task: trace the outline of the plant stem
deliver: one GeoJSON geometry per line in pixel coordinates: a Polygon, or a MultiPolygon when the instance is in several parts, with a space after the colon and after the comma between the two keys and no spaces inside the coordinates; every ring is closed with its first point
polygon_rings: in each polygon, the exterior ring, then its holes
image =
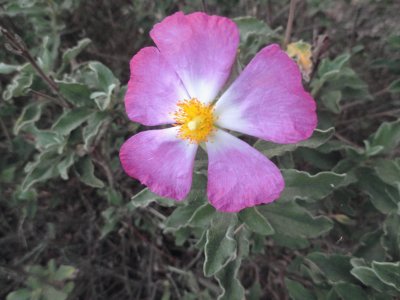
{"type": "Polygon", "coordinates": [[[283,44],[283,49],[287,49],[286,48],[290,41],[293,25],[294,18],[295,12],[295,8],[298,0],[291,0],[290,3],[289,11],[289,15],[286,28],[285,36],[283,44]]]}
{"type": "Polygon", "coordinates": [[[7,128],[1,118],[0,120],[0,125],[2,129],[6,139],[8,143],[8,147],[11,153],[12,149],[12,141],[7,129],[7,128]]]}
{"type": "Polygon", "coordinates": [[[59,89],[56,83],[50,77],[46,75],[42,69],[36,62],[25,45],[21,38],[17,35],[0,26],[0,32],[4,35],[8,42],[11,48],[10,51],[22,56],[29,62],[38,74],[46,83],[54,94],[55,94],[59,97],[60,101],[64,107],[71,107],[59,93],[59,89]]]}

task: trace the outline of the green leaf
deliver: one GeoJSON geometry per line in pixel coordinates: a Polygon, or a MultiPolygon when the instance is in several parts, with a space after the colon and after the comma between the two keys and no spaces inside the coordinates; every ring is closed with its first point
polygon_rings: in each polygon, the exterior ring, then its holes
{"type": "Polygon", "coordinates": [[[95,92],[90,95],[90,98],[94,100],[98,108],[102,111],[106,110],[110,106],[113,92],[116,87],[116,85],[114,84],[112,84],[108,86],[108,88],[107,92],[95,92]]]}
{"type": "MultiPolygon", "coordinates": [[[[203,207],[207,202],[205,193],[206,189],[207,180],[204,175],[195,173],[193,177],[192,188],[190,194],[186,198],[182,206],[179,207],[170,215],[165,224],[166,228],[164,229],[167,231],[175,231],[183,227],[188,226],[191,221],[195,218],[197,219],[196,215],[199,214],[198,217],[204,216],[203,212],[200,212],[199,209],[203,207]]],[[[204,222],[201,220],[194,220],[201,223],[204,222]]]]}
{"type": "Polygon", "coordinates": [[[7,85],[3,93],[3,99],[7,101],[15,97],[26,95],[33,82],[34,77],[29,64],[25,64],[27,65],[22,66],[20,72],[14,76],[11,83],[7,85]]]}
{"type": "Polygon", "coordinates": [[[187,223],[188,225],[196,227],[203,227],[205,228],[209,226],[212,221],[214,217],[218,215],[214,207],[207,203],[204,203],[204,204],[196,209],[191,217],[187,223]]]}
{"type": "Polygon", "coordinates": [[[55,273],[52,277],[53,280],[58,281],[63,281],[67,280],[74,279],[77,273],[77,269],[71,266],[64,265],[60,265],[56,272],[55,273]]]}
{"type": "Polygon", "coordinates": [[[119,206],[123,204],[123,198],[120,192],[117,190],[113,188],[109,187],[110,188],[107,188],[105,192],[105,196],[109,205],[115,206],[119,206]]]}
{"type": "Polygon", "coordinates": [[[78,127],[89,118],[93,111],[87,108],[82,107],[80,108],[76,108],[72,110],[69,110],[62,114],[52,127],[52,130],[56,131],[58,134],[63,135],[67,135],[71,133],[71,131],[72,131],[78,127]]]}
{"type": "Polygon", "coordinates": [[[393,287],[399,291],[400,291],[400,262],[393,263],[389,262],[375,262],[375,261],[372,263],[372,267],[376,274],[382,282],[386,283],[388,285],[393,287]]]}
{"type": "Polygon", "coordinates": [[[339,104],[342,98],[342,94],[341,91],[335,90],[331,91],[329,91],[323,94],[321,97],[322,102],[325,106],[327,108],[332,112],[336,114],[340,113],[340,106],[339,104]]]}
{"type": "Polygon", "coordinates": [[[275,230],[275,235],[279,235],[284,234],[288,236],[313,238],[321,235],[332,229],[333,223],[329,218],[322,216],[314,217],[304,208],[293,202],[286,202],[278,201],[271,204],[259,207],[258,209],[263,216],[265,216],[275,230]]]}
{"type": "Polygon", "coordinates": [[[236,260],[228,263],[222,270],[218,272],[215,276],[219,284],[223,290],[221,294],[218,298],[218,300],[240,300],[244,299],[244,289],[237,277],[238,270],[240,266],[236,260]]]}
{"type": "Polygon", "coordinates": [[[81,181],[87,185],[96,188],[102,188],[104,187],[104,183],[94,175],[94,166],[92,161],[90,157],[88,156],[87,156],[79,160],[79,162],[75,165],[77,166],[78,176],[81,181]]]}
{"type": "Polygon", "coordinates": [[[390,48],[394,49],[395,50],[400,49],[400,35],[391,35],[387,40],[387,42],[390,48]]]}
{"type": "Polygon", "coordinates": [[[386,254],[381,242],[383,234],[382,230],[379,228],[375,230],[371,229],[361,236],[358,241],[359,243],[357,249],[354,253],[355,256],[360,257],[364,259],[369,261],[374,260],[381,260],[385,259],[386,254]]]}
{"type": "Polygon", "coordinates": [[[97,87],[102,90],[108,94],[112,85],[119,86],[119,81],[114,75],[110,69],[101,63],[99,62],[90,62],[89,64],[89,68],[93,71],[98,81],[98,83],[97,87]]]}
{"type": "Polygon", "coordinates": [[[351,270],[351,274],[354,276],[359,280],[365,285],[373,288],[379,292],[383,292],[387,290],[388,286],[380,280],[374,270],[371,268],[363,266],[357,266],[359,267],[355,267],[351,270]]]}
{"type": "Polygon", "coordinates": [[[376,161],[374,169],[379,178],[384,182],[395,187],[399,186],[400,184],[400,160],[385,160],[381,159],[376,161]]]}
{"type": "Polygon", "coordinates": [[[183,246],[183,245],[189,238],[192,233],[191,231],[192,230],[187,227],[181,227],[175,231],[174,234],[175,240],[175,244],[178,246],[183,246]]]}
{"type": "Polygon", "coordinates": [[[249,37],[249,36],[253,34],[266,35],[270,34],[273,32],[265,22],[254,17],[246,16],[244,17],[238,17],[233,19],[239,28],[241,41],[246,41],[249,37]]]}
{"type": "Polygon", "coordinates": [[[61,157],[57,153],[53,152],[43,152],[37,156],[35,161],[28,164],[24,169],[28,172],[23,182],[21,187],[23,192],[26,192],[30,187],[39,182],[42,182],[54,177],[58,176],[57,165],[61,157]]]}
{"type": "Polygon", "coordinates": [[[347,64],[351,57],[351,55],[347,53],[346,53],[339,56],[332,60],[328,59],[323,59],[318,69],[318,75],[324,79],[324,80],[328,80],[339,74],[339,71],[347,64]]]}
{"type": "Polygon", "coordinates": [[[65,51],[62,56],[63,65],[64,64],[71,62],[70,61],[78,56],[91,42],[92,41],[88,38],[83,38],[85,39],[80,40],[77,45],[73,47],[66,50],[65,51]]]}
{"type": "Polygon", "coordinates": [[[321,94],[322,101],[328,109],[336,113],[340,110],[339,104],[340,98],[344,101],[350,99],[358,98],[359,99],[371,100],[373,99],[368,90],[368,86],[353,69],[348,66],[348,62],[350,58],[350,54],[343,54],[333,60],[323,59],[318,69],[317,75],[311,83],[312,91],[313,95],[321,94]]]}
{"type": "Polygon", "coordinates": [[[205,255],[204,270],[204,274],[208,277],[213,275],[226,266],[230,261],[236,257],[236,242],[233,236],[234,228],[237,223],[237,217],[233,214],[221,214],[216,218],[214,218],[212,223],[206,234],[206,242],[204,250],[205,255]]]}
{"type": "Polygon", "coordinates": [[[350,282],[355,281],[350,272],[352,268],[350,262],[350,258],[351,257],[337,254],[327,255],[319,252],[315,252],[310,254],[306,256],[306,261],[312,261],[320,270],[331,284],[337,283],[342,281],[346,282],[350,282]]]}
{"type": "Polygon", "coordinates": [[[21,289],[19,289],[8,294],[6,298],[6,300],[30,300],[31,298],[31,291],[25,288],[21,289]]]}
{"type": "Polygon", "coordinates": [[[280,198],[281,200],[290,201],[297,198],[307,200],[319,200],[324,198],[340,186],[339,185],[344,181],[346,174],[339,174],[332,172],[321,172],[315,175],[310,175],[309,173],[292,169],[282,170],[285,181],[285,188],[280,198]]]}
{"type": "Polygon", "coordinates": [[[175,231],[180,228],[188,225],[190,220],[191,220],[198,209],[203,206],[204,202],[204,199],[196,199],[193,201],[188,201],[185,206],[181,206],[175,209],[173,213],[169,216],[165,223],[165,230],[166,232],[171,231],[175,231]]]}
{"type": "Polygon", "coordinates": [[[54,147],[57,147],[58,151],[58,153],[62,153],[63,147],[64,147],[66,142],[65,138],[56,132],[49,130],[40,130],[33,126],[31,126],[26,130],[29,132],[34,136],[36,150],[42,151],[50,149],[54,147]]]}
{"type": "Polygon", "coordinates": [[[263,46],[279,39],[277,32],[282,29],[279,27],[273,31],[265,22],[253,17],[239,17],[232,20],[237,24],[240,34],[240,50],[239,54],[241,62],[245,64],[250,60],[259,49],[263,46]]]}
{"type": "Polygon", "coordinates": [[[266,218],[260,213],[256,207],[252,207],[243,210],[238,214],[239,218],[243,223],[247,225],[250,230],[259,234],[264,235],[269,235],[274,234],[275,231],[266,218]]]}
{"type": "Polygon", "coordinates": [[[115,207],[110,206],[105,210],[101,212],[101,214],[104,220],[104,223],[100,231],[100,239],[102,239],[108,235],[111,232],[116,229],[116,225],[117,225],[121,217],[115,207]]]}
{"type": "Polygon", "coordinates": [[[393,187],[382,182],[379,178],[375,173],[373,169],[364,167],[356,170],[358,180],[357,184],[360,190],[370,196],[370,200],[375,207],[382,213],[387,214],[392,212],[396,212],[398,207],[399,194],[399,190],[393,187]]]}
{"type": "Polygon", "coordinates": [[[260,281],[255,281],[252,286],[248,289],[248,294],[245,296],[247,296],[246,300],[257,300],[261,299],[263,293],[262,290],[261,286],[259,282],[260,281]]]}
{"type": "Polygon", "coordinates": [[[398,79],[390,83],[390,85],[388,87],[389,92],[394,93],[400,93],[400,79],[398,79]]]}
{"type": "Polygon", "coordinates": [[[90,93],[91,93],[88,87],[84,84],[72,82],[58,81],[57,80],[58,87],[59,85],[60,92],[68,102],[69,102],[75,106],[82,106],[89,105],[93,102],[90,101],[90,93]]]}
{"type": "Polygon", "coordinates": [[[39,65],[43,71],[47,74],[53,70],[53,66],[55,61],[58,56],[58,51],[57,51],[60,41],[59,36],[53,36],[51,37],[47,35],[42,38],[42,44],[40,48],[40,50],[37,56],[37,60],[39,65]]]}
{"type": "Polygon", "coordinates": [[[219,296],[217,300],[240,300],[244,299],[245,291],[241,283],[237,277],[240,266],[243,258],[248,256],[249,248],[249,232],[245,230],[241,230],[238,235],[237,240],[237,256],[235,260],[231,261],[221,270],[214,275],[223,291],[219,296]]]}
{"type": "Polygon", "coordinates": [[[69,179],[68,172],[69,168],[74,164],[76,156],[74,152],[70,151],[66,156],[59,164],[58,162],[57,168],[62,179],[67,180],[69,179]]]}
{"type": "Polygon", "coordinates": [[[16,136],[20,131],[20,130],[28,126],[29,125],[33,124],[40,119],[40,118],[44,104],[43,102],[34,102],[25,106],[21,114],[16,121],[14,125],[13,132],[16,136]]]}
{"type": "Polygon", "coordinates": [[[384,236],[382,238],[382,244],[386,251],[389,256],[394,260],[400,260],[400,217],[397,213],[388,215],[383,225],[384,236]]]}
{"type": "Polygon", "coordinates": [[[0,63],[0,74],[9,74],[19,70],[21,67],[22,66],[16,65],[12,65],[1,62],[0,63]]]}
{"type": "Polygon", "coordinates": [[[299,147],[316,148],[325,143],[332,137],[335,131],[333,127],[325,130],[316,129],[313,134],[310,138],[304,141],[294,144],[277,144],[270,142],[259,140],[254,144],[254,147],[268,157],[280,156],[287,152],[296,150],[299,147]]]}
{"type": "Polygon", "coordinates": [[[366,293],[360,286],[353,284],[345,282],[341,282],[334,285],[334,289],[337,294],[344,300],[364,300],[368,299],[368,295],[366,293]]]}
{"type": "MultiPolygon", "coordinates": [[[[318,68],[317,75],[310,84],[312,88],[311,94],[316,95],[324,85],[328,82],[332,82],[338,78],[341,72],[348,62],[351,56],[351,55],[346,53],[337,57],[333,60],[327,59],[327,58],[322,60],[318,68]]],[[[340,90],[340,88],[335,88],[335,90],[340,90]]]]}
{"type": "Polygon", "coordinates": [[[400,141],[400,120],[392,122],[386,122],[382,123],[376,132],[368,138],[371,146],[372,147],[380,146],[383,147],[383,153],[389,153],[396,148],[400,141]]]}
{"type": "Polygon", "coordinates": [[[130,201],[127,205],[128,211],[132,211],[139,207],[146,207],[151,203],[159,199],[159,196],[153,193],[147,188],[145,188],[132,197],[130,201]]]}
{"type": "Polygon", "coordinates": [[[108,121],[109,121],[108,114],[109,113],[103,112],[94,112],[87,120],[88,125],[84,128],[82,133],[84,142],[84,148],[87,152],[95,139],[99,132],[101,127],[108,121]]]}
{"type": "Polygon", "coordinates": [[[305,237],[301,236],[288,235],[284,233],[278,233],[280,234],[275,234],[271,237],[275,243],[276,245],[287,248],[294,249],[304,249],[310,247],[310,242],[305,237]]]}
{"type": "Polygon", "coordinates": [[[13,164],[8,166],[3,167],[0,171],[0,182],[6,183],[10,183],[14,180],[15,176],[15,172],[17,168],[17,164],[13,164]]]}
{"type": "Polygon", "coordinates": [[[285,278],[285,285],[288,291],[290,297],[294,300],[312,300],[316,299],[315,295],[312,293],[301,284],[295,281],[285,278]]]}
{"type": "Polygon", "coordinates": [[[44,299],[49,300],[66,300],[68,296],[68,294],[63,291],[58,290],[51,286],[47,285],[43,288],[43,292],[44,299]]]}

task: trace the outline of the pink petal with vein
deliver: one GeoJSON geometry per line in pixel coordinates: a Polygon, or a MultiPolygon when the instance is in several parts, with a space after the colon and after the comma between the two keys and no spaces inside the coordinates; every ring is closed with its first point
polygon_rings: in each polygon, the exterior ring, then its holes
{"type": "Polygon", "coordinates": [[[295,143],[310,137],[317,124],[316,105],[311,95],[304,90],[301,79],[301,74],[297,65],[291,58],[276,45],[270,45],[258,53],[216,104],[216,113],[219,117],[216,123],[221,127],[233,130],[278,143],[295,143]]]}
{"type": "Polygon", "coordinates": [[[284,188],[284,181],[280,171],[274,164],[263,155],[247,144],[232,135],[221,130],[218,130],[212,140],[207,143],[207,150],[209,159],[208,174],[208,185],[207,190],[209,202],[218,210],[225,212],[237,212],[247,207],[251,207],[260,204],[269,203],[277,199],[284,188]]]}
{"type": "Polygon", "coordinates": [[[147,47],[142,49],[132,58],[130,63],[131,75],[125,97],[125,107],[129,118],[133,121],[146,125],[151,126],[163,124],[170,124],[174,123],[172,115],[176,109],[176,103],[180,100],[187,99],[188,95],[182,83],[172,67],[155,47],[147,47]]]}
{"type": "Polygon", "coordinates": [[[172,198],[179,201],[184,199],[189,192],[191,187],[194,162],[197,146],[182,140],[177,137],[177,127],[173,127],[167,129],[144,131],[133,136],[124,143],[120,150],[120,161],[126,173],[130,176],[137,179],[143,184],[147,186],[151,191],[163,197],[172,198]]]}
{"type": "Polygon", "coordinates": [[[239,41],[239,33],[236,24],[232,21],[224,17],[216,16],[210,16],[204,13],[197,12],[188,15],[178,12],[166,18],[160,23],[155,25],[150,34],[155,43],[162,54],[172,65],[180,77],[190,96],[206,103],[212,102],[217,95],[229,76],[236,54],[239,41]]]}

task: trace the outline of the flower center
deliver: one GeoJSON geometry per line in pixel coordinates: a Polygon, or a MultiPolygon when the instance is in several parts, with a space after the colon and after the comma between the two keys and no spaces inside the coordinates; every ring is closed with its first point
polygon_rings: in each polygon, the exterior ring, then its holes
{"type": "Polygon", "coordinates": [[[197,99],[193,98],[189,100],[184,100],[177,103],[178,107],[177,111],[173,115],[174,119],[176,123],[175,126],[180,126],[179,129],[178,135],[180,138],[188,140],[192,143],[199,143],[207,141],[209,137],[215,129],[214,124],[216,120],[213,111],[215,106],[211,105],[204,104],[197,99]]]}

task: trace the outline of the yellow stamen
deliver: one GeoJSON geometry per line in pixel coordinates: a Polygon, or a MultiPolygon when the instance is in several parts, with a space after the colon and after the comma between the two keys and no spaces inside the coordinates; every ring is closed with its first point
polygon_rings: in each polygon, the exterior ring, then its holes
{"type": "Polygon", "coordinates": [[[199,143],[207,141],[212,134],[215,129],[214,125],[216,118],[213,113],[214,109],[213,105],[204,104],[197,99],[193,98],[189,100],[184,100],[177,103],[178,107],[177,111],[173,114],[176,126],[180,126],[179,129],[178,135],[180,138],[188,140],[192,143],[199,143]]]}
{"type": "Polygon", "coordinates": [[[287,47],[287,51],[288,55],[296,60],[299,66],[303,76],[304,80],[308,81],[311,73],[313,64],[312,61],[312,56],[311,45],[302,41],[298,41],[290,44],[287,47]]]}

